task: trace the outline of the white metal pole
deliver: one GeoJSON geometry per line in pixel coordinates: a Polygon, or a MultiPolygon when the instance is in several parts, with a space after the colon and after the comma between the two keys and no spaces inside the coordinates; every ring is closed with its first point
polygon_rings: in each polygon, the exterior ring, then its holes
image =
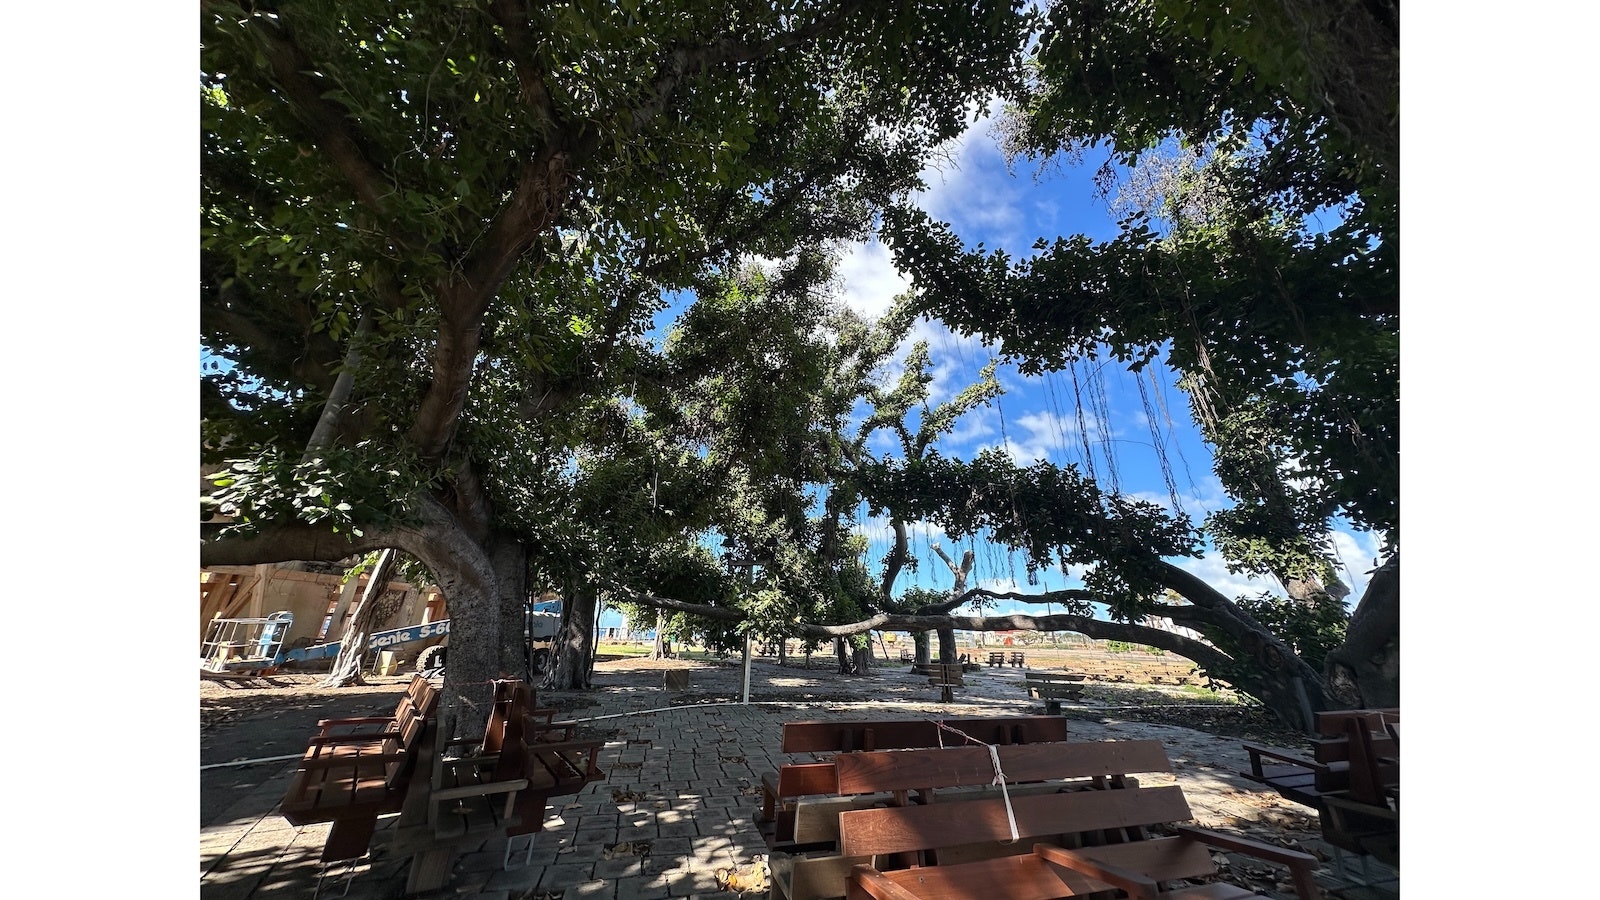
{"type": "Polygon", "coordinates": [[[752,663],[752,636],[748,631],[745,636],[743,655],[743,685],[742,704],[748,705],[750,696],[750,686],[752,663]]]}

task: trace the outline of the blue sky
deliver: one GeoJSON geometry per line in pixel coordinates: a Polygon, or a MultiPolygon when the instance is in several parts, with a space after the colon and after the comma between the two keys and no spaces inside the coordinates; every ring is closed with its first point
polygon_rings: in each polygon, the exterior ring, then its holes
{"type": "MultiPolygon", "coordinates": [[[[1071,374],[1065,372],[1039,377],[1022,376],[1014,366],[1002,365],[997,373],[1006,392],[988,407],[975,410],[936,446],[944,456],[968,459],[986,447],[1004,448],[1021,465],[1040,459],[1083,467],[1086,441],[1103,486],[1114,469],[1122,491],[1172,509],[1174,502],[1196,522],[1229,503],[1211,469],[1211,456],[1190,420],[1186,397],[1176,389],[1174,373],[1159,365],[1141,379],[1113,362],[1101,368],[1108,417],[1102,420],[1087,409],[1080,429],[1071,374]],[[1157,442],[1166,448],[1172,489],[1154,447],[1157,442]]],[[[1035,239],[1082,233],[1101,240],[1117,232],[1106,202],[1098,197],[1090,176],[1105,158],[1088,153],[1079,167],[1055,163],[1043,168],[1024,159],[1009,169],[991,133],[992,118],[984,116],[943,152],[940,161],[923,173],[927,188],[919,199],[928,214],[950,223],[962,240],[1026,258],[1035,239]]],[[[956,544],[936,528],[923,524],[912,528],[912,551],[920,560],[917,571],[903,574],[896,586],[950,587],[953,577],[931,548],[940,543],[955,560],[970,545],[977,563],[969,586],[1030,592],[1080,586],[1080,572],[1041,571],[1038,585],[1028,585],[1021,557],[981,541],[956,544]]],[[[882,315],[895,295],[912,286],[894,267],[888,249],[875,241],[850,250],[840,266],[840,299],[866,316],[882,315]]],[[[977,379],[977,372],[999,349],[952,333],[940,323],[919,322],[910,339],[929,341],[935,378],[929,403],[937,404],[977,379]]],[[[1381,544],[1378,536],[1343,526],[1332,532],[1344,579],[1352,588],[1351,604],[1360,596],[1381,544]]],[[[1202,559],[1174,561],[1230,596],[1282,590],[1273,582],[1231,574],[1214,552],[1202,559]]],[[[868,519],[861,530],[873,542],[872,559],[882,558],[889,535],[887,521],[868,519]]],[[[888,434],[879,432],[876,450],[894,452],[888,434]]],[[[1079,367],[1079,391],[1088,391],[1089,368],[1079,367]]],[[[1001,612],[1039,610],[1010,602],[1001,604],[1001,612]]]]}

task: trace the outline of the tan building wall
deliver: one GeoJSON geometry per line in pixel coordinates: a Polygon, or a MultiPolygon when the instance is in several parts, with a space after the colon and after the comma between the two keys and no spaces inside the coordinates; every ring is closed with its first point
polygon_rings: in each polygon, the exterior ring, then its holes
{"type": "MultiPolygon", "coordinates": [[[[274,566],[229,566],[201,569],[201,604],[200,641],[205,642],[214,618],[259,618],[278,611],[292,612],[294,619],[284,645],[317,643],[338,638],[368,580],[364,576],[347,592],[348,600],[339,610],[341,620],[329,623],[327,635],[322,634],[325,621],[340,599],[342,576],[298,571],[274,566]]],[[[420,590],[407,582],[391,580],[380,600],[380,615],[372,627],[378,631],[425,621],[446,618],[437,589],[420,590]]],[[[423,645],[420,641],[415,649],[418,653],[423,645]]]]}

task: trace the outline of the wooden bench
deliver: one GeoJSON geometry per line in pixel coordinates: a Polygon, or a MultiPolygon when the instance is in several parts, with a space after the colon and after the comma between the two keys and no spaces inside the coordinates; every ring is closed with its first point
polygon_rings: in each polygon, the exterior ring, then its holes
{"type": "Polygon", "coordinates": [[[1310,755],[1296,750],[1245,743],[1251,767],[1241,775],[1271,787],[1287,799],[1318,810],[1324,838],[1336,848],[1376,858],[1392,865],[1398,865],[1399,813],[1398,709],[1324,711],[1316,714],[1314,725],[1318,735],[1310,741],[1310,755]]]}
{"type": "Polygon", "coordinates": [[[1023,668],[1025,665],[1025,654],[1021,652],[1012,652],[1009,657],[1009,662],[1012,667],[1023,668]]]}
{"type": "MultiPolygon", "coordinates": [[[[1272,788],[1288,800],[1320,810],[1322,796],[1328,792],[1348,790],[1350,786],[1349,741],[1346,724],[1351,718],[1379,729],[1384,721],[1398,722],[1399,710],[1346,710],[1318,712],[1313,723],[1318,736],[1310,741],[1311,752],[1245,742],[1243,746],[1249,756],[1251,768],[1240,773],[1245,777],[1272,788]]],[[[1374,748],[1375,756],[1383,758],[1397,752],[1394,740],[1385,733],[1374,748]]],[[[1397,766],[1390,770],[1358,776],[1370,781],[1398,783],[1397,766]]]]}
{"type": "MultiPolygon", "coordinates": [[[[542,832],[549,797],[576,793],[604,776],[596,762],[604,742],[571,740],[575,723],[550,721],[554,710],[536,707],[534,689],[519,681],[496,681],[493,702],[483,735],[478,739],[436,740],[422,751],[389,849],[392,854],[412,856],[405,893],[409,895],[440,890],[448,881],[456,853],[469,839],[503,831],[508,839],[502,867],[510,870],[512,837],[542,832]],[[467,755],[451,757],[448,751],[465,743],[478,743],[467,755]]],[[[531,860],[532,839],[527,850],[531,860]]]]}
{"type": "Polygon", "coordinates": [[[428,741],[439,692],[425,679],[414,679],[392,717],[364,717],[321,720],[311,739],[278,810],[293,825],[332,823],[320,857],[324,873],[329,863],[356,860],[367,853],[379,816],[400,811],[415,767],[419,748],[428,741]]]}
{"type": "Polygon", "coordinates": [[[1314,740],[1314,757],[1331,765],[1342,761],[1346,767],[1346,787],[1339,789],[1329,785],[1323,789],[1319,814],[1324,839],[1337,848],[1377,859],[1392,866],[1399,866],[1399,777],[1398,710],[1377,710],[1318,714],[1316,726],[1320,733],[1331,734],[1342,726],[1343,736],[1314,740]]]}
{"type": "MultiPolygon", "coordinates": [[[[796,855],[778,853],[769,857],[775,897],[804,900],[843,896],[852,866],[873,861],[873,857],[841,855],[839,849],[841,814],[880,805],[905,806],[913,799],[940,806],[999,796],[993,758],[986,746],[962,746],[939,749],[852,753],[836,758],[838,797],[803,799],[797,806],[795,836],[815,848],[796,855]]],[[[1134,773],[1172,771],[1169,759],[1158,741],[1122,741],[1015,745],[996,748],[1010,798],[1034,794],[1138,786],[1134,773]]],[[[946,851],[956,858],[968,847],[946,851]]]]}
{"type": "Polygon", "coordinates": [[[988,655],[988,666],[993,667],[1000,667],[1005,665],[1006,656],[1004,652],[990,652],[988,655]]]}
{"type": "Polygon", "coordinates": [[[940,689],[940,703],[952,703],[954,688],[964,686],[963,667],[961,663],[945,664],[938,664],[936,669],[929,677],[929,685],[940,689]]]}
{"type": "Polygon", "coordinates": [[[990,798],[842,812],[839,817],[841,855],[876,859],[852,865],[846,896],[852,900],[974,900],[1004,895],[1008,900],[1049,900],[1120,890],[1129,896],[1221,900],[1255,896],[1250,890],[1221,882],[1163,890],[1165,883],[1217,876],[1210,848],[1240,853],[1287,867],[1297,895],[1304,900],[1321,897],[1313,879],[1316,857],[1236,836],[1173,824],[1193,818],[1179,785],[1014,796],[1009,800],[990,798]],[[1152,837],[1155,828],[1175,830],[1175,837],[1152,837]],[[1031,852],[1016,853],[1018,846],[1031,848],[1031,852]],[[909,857],[912,865],[894,867],[909,857]],[[1015,838],[1008,822],[1015,819],[1015,838]]]}
{"type": "Polygon", "coordinates": [[[1029,698],[1044,700],[1046,714],[1061,715],[1061,700],[1077,701],[1081,699],[1085,675],[1081,673],[1026,671],[1024,675],[1024,686],[1029,698]]]}
{"type": "MultiPolygon", "coordinates": [[[[931,718],[869,721],[807,721],[784,723],[779,751],[786,754],[849,754],[864,751],[934,748],[962,741],[958,735],[942,731],[931,718]]],[[[770,848],[784,847],[792,850],[796,839],[794,831],[794,801],[802,797],[838,792],[833,760],[786,764],[762,776],[762,804],[754,819],[770,848]]],[[[1058,717],[1034,716],[950,718],[939,721],[981,742],[1003,745],[1046,743],[1067,741],[1066,720],[1058,717]]]]}

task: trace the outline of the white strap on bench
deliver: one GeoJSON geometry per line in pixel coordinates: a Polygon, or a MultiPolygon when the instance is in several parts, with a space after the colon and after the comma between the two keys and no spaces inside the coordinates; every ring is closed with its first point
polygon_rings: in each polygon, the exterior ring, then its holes
{"type": "Polygon", "coordinates": [[[949,731],[962,737],[967,741],[987,747],[995,774],[991,784],[999,786],[1004,801],[1010,833],[1010,840],[999,842],[1003,844],[1015,844],[1021,839],[1015,820],[1005,776],[1002,770],[997,745],[982,742],[959,730],[946,725],[942,721],[932,720],[938,730],[939,749],[945,749],[942,732],[949,731]]]}

